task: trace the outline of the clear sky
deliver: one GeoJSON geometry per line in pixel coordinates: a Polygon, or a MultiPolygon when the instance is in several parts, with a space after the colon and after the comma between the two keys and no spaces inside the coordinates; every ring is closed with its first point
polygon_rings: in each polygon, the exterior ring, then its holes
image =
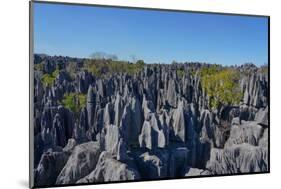
{"type": "Polygon", "coordinates": [[[138,59],[142,59],[148,63],[170,63],[174,60],[179,62],[196,61],[221,64],[226,65],[242,64],[246,62],[251,62],[257,65],[268,64],[268,33],[267,18],[263,17],[232,16],[226,15],[206,14],[149,10],[129,9],[94,7],[71,5],[51,4],[35,3],[34,10],[34,49],[35,53],[43,53],[51,55],[61,55],[75,57],[87,57],[94,52],[104,52],[117,55],[120,60],[131,60],[131,55],[135,55],[138,59]]]}

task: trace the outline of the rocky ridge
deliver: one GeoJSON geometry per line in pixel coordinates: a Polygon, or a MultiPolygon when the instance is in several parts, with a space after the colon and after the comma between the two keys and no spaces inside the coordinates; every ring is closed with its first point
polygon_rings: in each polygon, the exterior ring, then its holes
{"type": "Polygon", "coordinates": [[[35,64],[42,64],[42,70],[35,70],[34,87],[34,163],[35,186],[53,185],[149,179],[166,178],[175,178],[192,176],[226,174],[262,172],[268,171],[268,132],[269,128],[268,115],[268,96],[269,86],[267,73],[262,72],[256,66],[248,64],[234,68],[241,72],[248,71],[238,80],[242,96],[239,104],[223,105],[216,109],[209,107],[208,96],[202,88],[201,80],[198,70],[211,65],[198,63],[180,64],[157,64],[145,65],[141,71],[132,75],[125,73],[112,73],[104,77],[95,75],[83,69],[84,60],[65,57],[53,57],[35,55],[35,64]],[[77,112],[63,106],[61,102],[67,93],[81,93],[87,97],[84,106],[77,112]],[[42,81],[42,75],[52,73],[59,66],[59,72],[52,84],[46,86],[42,81]],[[75,77],[71,77],[67,69],[69,62],[76,62],[75,77]],[[179,68],[183,70],[183,74],[176,73],[179,68]]]}

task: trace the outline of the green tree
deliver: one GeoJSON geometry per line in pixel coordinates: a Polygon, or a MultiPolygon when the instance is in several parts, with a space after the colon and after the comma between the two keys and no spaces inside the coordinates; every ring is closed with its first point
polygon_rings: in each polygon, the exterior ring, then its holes
{"type": "Polygon", "coordinates": [[[184,76],[184,70],[182,69],[177,69],[177,75],[180,79],[181,78],[184,76]]]}
{"type": "Polygon", "coordinates": [[[50,74],[44,74],[41,79],[42,82],[44,86],[51,86],[54,82],[56,78],[59,73],[59,69],[57,69],[50,74]]]}
{"type": "Polygon", "coordinates": [[[241,91],[239,87],[239,81],[240,73],[237,71],[233,69],[227,68],[220,68],[216,66],[214,66],[214,67],[202,69],[200,73],[202,86],[203,90],[205,91],[209,98],[209,104],[211,108],[217,108],[219,104],[221,104],[234,105],[239,103],[242,97],[242,95],[241,91]]]}
{"type": "Polygon", "coordinates": [[[125,62],[127,61],[109,60],[86,60],[84,63],[83,67],[85,67],[82,69],[86,70],[94,75],[98,76],[99,77],[105,76],[109,74],[120,73],[126,73],[130,75],[132,75],[142,70],[145,64],[143,60],[139,60],[135,63],[125,62]]]}
{"type": "Polygon", "coordinates": [[[66,93],[63,98],[62,101],[63,106],[67,108],[76,113],[78,113],[81,109],[81,108],[85,107],[86,103],[86,95],[81,93],[66,93]]]}
{"type": "Polygon", "coordinates": [[[40,63],[34,64],[34,69],[38,71],[43,71],[43,63],[42,62],[40,63]]]}

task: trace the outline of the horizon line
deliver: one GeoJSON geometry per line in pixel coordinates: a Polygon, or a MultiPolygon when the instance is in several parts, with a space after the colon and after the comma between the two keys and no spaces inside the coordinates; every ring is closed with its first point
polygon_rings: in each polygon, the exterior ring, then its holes
{"type": "MultiPolygon", "coordinates": [[[[201,61],[195,60],[183,61],[179,61],[175,60],[169,63],[163,62],[146,62],[146,61],[142,59],[138,59],[135,61],[142,60],[143,60],[145,64],[173,64],[174,62],[178,64],[184,64],[195,63],[206,64],[219,65],[229,67],[236,66],[238,67],[247,64],[252,64],[259,68],[265,66],[269,66],[268,62],[260,65],[256,64],[253,62],[246,62],[239,64],[222,64],[214,62],[201,61]]],[[[33,52],[33,55],[43,55],[51,57],[66,57],[76,59],[93,59],[100,60],[97,58],[91,58],[90,56],[86,57],[81,57],[66,55],[62,55],[58,54],[52,55],[45,53],[41,53],[33,52]]],[[[115,61],[125,61],[131,63],[135,63],[135,62],[128,60],[126,60],[120,59],[119,58],[115,61]]],[[[111,58],[101,58],[100,59],[108,60],[111,58]]]]}

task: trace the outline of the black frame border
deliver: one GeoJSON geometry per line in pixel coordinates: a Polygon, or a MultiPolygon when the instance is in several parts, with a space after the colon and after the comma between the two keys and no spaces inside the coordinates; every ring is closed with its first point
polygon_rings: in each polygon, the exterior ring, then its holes
{"type": "Polygon", "coordinates": [[[64,2],[32,0],[29,3],[29,188],[42,188],[57,187],[80,186],[84,186],[106,184],[130,183],[137,182],[157,181],[168,180],[178,180],[196,178],[205,178],[216,177],[235,176],[248,175],[269,174],[270,172],[270,15],[241,14],[237,13],[229,13],[206,11],[195,11],[189,10],[171,9],[140,7],[113,5],[92,4],[88,3],[74,3],[64,2]],[[33,8],[33,3],[50,4],[64,5],[77,6],[96,7],[109,8],[130,9],[137,10],[144,10],[174,12],[190,13],[207,14],[211,14],[229,16],[259,17],[267,18],[268,29],[267,33],[268,33],[268,88],[268,145],[268,170],[263,172],[252,172],[244,173],[226,174],[206,175],[183,177],[172,177],[153,179],[130,180],[124,181],[113,181],[105,182],[85,183],[73,184],[51,185],[46,185],[34,186],[33,161],[33,149],[34,145],[33,130],[33,91],[34,87],[33,82],[33,72],[34,64],[33,60],[34,52],[33,54],[34,40],[34,32],[33,23],[34,19],[33,14],[34,13],[33,8]]]}

